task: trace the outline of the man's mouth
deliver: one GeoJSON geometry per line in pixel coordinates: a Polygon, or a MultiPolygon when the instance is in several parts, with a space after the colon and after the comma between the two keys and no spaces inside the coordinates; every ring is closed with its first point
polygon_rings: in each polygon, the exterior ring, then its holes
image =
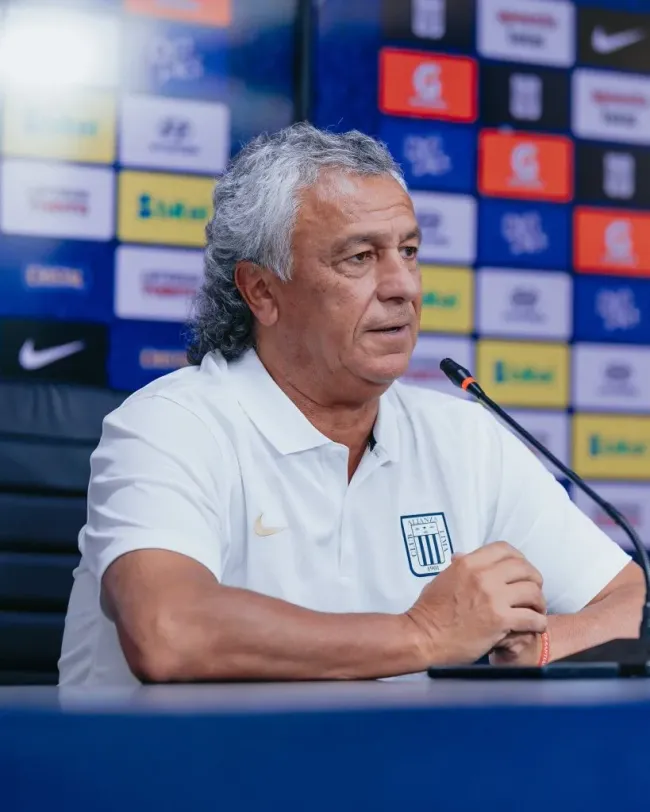
{"type": "Polygon", "coordinates": [[[370,332],[379,333],[394,335],[399,334],[408,330],[409,326],[408,324],[397,324],[379,328],[375,328],[370,332]]]}

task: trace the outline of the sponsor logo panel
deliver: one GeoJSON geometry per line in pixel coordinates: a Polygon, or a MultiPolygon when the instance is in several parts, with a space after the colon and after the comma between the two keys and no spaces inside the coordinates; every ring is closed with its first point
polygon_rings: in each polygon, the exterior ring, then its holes
{"type": "Polygon", "coordinates": [[[566,202],[572,198],[572,141],[560,136],[527,135],[484,130],[479,135],[479,187],[482,194],[489,195],[566,202]]]}
{"type": "Polygon", "coordinates": [[[381,112],[386,114],[414,116],[422,118],[445,119],[467,123],[475,121],[477,113],[476,90],[476,62],[470,58],[388,48],[380,50],[379,77],[380,96],[379,105],[381,112]]]}
{"type": "Polygon", "coordinates": [[[382,0],[382,29],[385,38],[417,43],[421,46],[452,47],[461,50],[472,50],[474,37],[473,24],[475,17],[475,0],[398,0],[382,0]]]}
{"type": "Polygon", "coordinates": [[[134,391],[161,377],[187,365],[186,348],[182,335],[183,325],[147,322],[120,321],[112,326],[111,333],[109,363],[109,380],[112,388],[127,391],[134,391]]]}
{"type": "Polygon", "coordinates": [[[506,64],[481,63],[480,71],[481,119],[484,125],[501,127],[508,124],[518,129],[536,129],[569,130],[570,87],[569,77],[566,71],[523,66],[514,67],[506,64]]]}
{"type": "Polygon", "coordinates": [[[650,276],[650,214],[622,210],[592,209],[585,207],[577,207],[574,212],[574,263],[576,270],[616,275],[643,276],[650,276]]]}
{"type": "Polygon", "coordinates": [[[619,145],[615,147],[598,145],[586,142],[578,142],[576,152],[576,197],[586,202],[650,208],[650,155],[645,148],[619,145]]]}
{"type": "Polygon", "coordinates": [[[636,71],[643,73],[650,72],[650,24],[647,14],[631,13],[605,9],[584,7],[578,10],[578,49],[580,63],[603,67],[636,71]]]}
{"type": "Polygon", "coordinates": [[[507,405],[546,408],[566,408],[568,404],[569,372],[569,354],[567,345],[547,343],[512,342],[488,340],[481,340],[477,346],[477,376],[487,393],[498,402],[507,405]]]}
{"type": "Polygon", "coordinates": [[[476,255],[476,200],[472,197],[463,195],[439,194],[424,192],[413,192],[411,196],[422,235],[419,257],[422,262],[472,264],[476,255]]]}
{"type": "Polygon", "coordinates": [[[16,237],[3,237],[0,241],[0,314],[11,316],[27,316],[103,322],[110,320],[112,313],[111,303],[113,292],[113,248],[106,244],[28,239],[16,237]]]}
{"type": "Polygon", "coordinates": [[[422,283],[422,307],[420,325],[422,331],[461,333],[471,333],[473,324],[474,274],[469,268],[448,268],[437,266],[421,265],[422,283]]]}
{"type": "Polygon", "coordinates": [[[19,92],[10,92],[5,96],[3,128],[3,153],[10,156],[50,158],[88,163],[112,163],[115,153],[115,97],[112,92],[100,90],[72,90],[62,93],[28,91],[24,89],[19,92]]]}
{"type": "Polygon", "coordinates": [[[479,53],[490,58],[512,61],[569,67],[575,62],[575,10],[572,4],[563,0],[548,3],[544,0],[478,0],[477,13],[477,48],[479,53]]]}
{"type": "Polygon", "coordinates": [[[0,187],[0,222],[4,233],[97,240],[108,240],[113,236],[114,174],[112,169],[8,159],[2,163],[0,187]]]}
{"type": "Polygon", "coordinates": [[[229,94],[228,41],[228,29],[222,28],[181,24],[173,22],[158,21],[133,16],[124,30],[125,41],[123,51],[123,83],[125,92],[168,96],[176,98],[194,98],[209,101],[225,101],[229,94]]]}
{"type": "Polygon", "coordinates": [[[122,103],[120,129],[120,162],[124,165],[194,172],[218,173],[223,171],[230,156],[230,110],[225,104],[138,95],[124,97],[122,103]]]}
{"type": "Polygon", "coordinates": [[[125,0],[125,9],[134,14],[150,15],[175,20],[199,24],[218,26],[227,26],[231,23],[232,15],[231,0],[125,0]]]}
{"type": "Polygon", "coordinates": [[[607,279],[587,275],[574,277],[575,304],[574,309],[574,328],[575,338],[579,340],[611,342],[638,343],[650,343],[650,281],[624,279],[607,279]]]}
{"type": "Polygon", "coordinates": [[[568,268],[570,260],[570,207],[541,203],[536,204],[498,200],[481,200],[478,222],[478,259],[484,265],[540,268],[561,270],[568,268]]]}
{"type": "Polygon", "coordinates": [[[477,273],[477,328],[483,335],[510,336],[563,340],[570,338],[572,327],[572,281],[569,273],[520,271],[506,269],[484,268],[477,273]]]}
{"type": "Polygon", "coordinates": [[[573,402],[576,408],[587,410],[644,412],[650,413],[650,348],[588,343],[579,343],[574,346],[573,402]]]}
{"type": "Polygon", "coordinates": [[[131,246],[120,246],[116,253],[115,313],[118,317],[129,319],[172,321],[185,322],[190,315],[191,305],[203,279],[203,254],[199,251],[149,248],[131,246]]]}
{"type": "Polygon", "coordinates": [[[642,76],[631,74],[622,74],[584,69],[575,69],[572,78],[572,129],[577,136],[588,139],[629,143],[650,144],[650,76],[642,76]]]}
{"type": "Polygon", "coordinates": [[[474,189],[476,166],[476,134],[474,130],[465,126],[439,122],[396,119],[383,116],[380,127],[380,137],[388,146],[392,154],[402,168],[405,179],[410,188],[462,192],[468,192],[474,189]]]}
{"type": "Polygon", "coordinates": [[[205,226],[211,214],[214,182],[211,178],[185,177],[169,174],[159,174],[130,171],[123,171],[119,178],[119,202],[118,235],[120,239],[129,242],[155,243],[191,246],[202,246],[205,241],[205,226]]]}
{"type": "Polygon", "coordinates": [[[106,369],[107,329],[104,325],[75,322],[17,319],[0,320],[0,377],[25,381],[46,381],[84,384],[102,386],[106,385],[106,369]]]}
{"type": "Polygon", "coordinates": [[[582,476],[597,479],[650,479],[650,416],[646,417],[629,415],[623,416],[576,414],[573,418],[573,467],[582,476]]]}

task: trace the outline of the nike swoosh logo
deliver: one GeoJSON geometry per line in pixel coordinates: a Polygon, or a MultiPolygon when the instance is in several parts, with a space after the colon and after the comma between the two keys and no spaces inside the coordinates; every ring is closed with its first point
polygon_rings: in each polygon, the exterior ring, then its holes
{"type": "Polygon", "coordinates": [[[605,55],[621,50],[645,39],[646,35],[642,29],[631,29],[616,33],[608,34],[600,25],[593,30],[591,40],[592,47],[595,52],[605,55]]]}
{"type": "Polygon", "coordinates": [[[256,535],[264,537],[273,535],[278,533],[282,531],[287,528],[281,527],[267,527],[263,525],[262,520],[263,514],[260,514],[256,520],[254,526],[254,531],[256,535]]]}
{"type": "Polygon", "coordinates": [[[65,344],[43,349],[35,350],[33,339],[28,339],[23,344],[19,352],[19,363],[22,368],[28,371],[33,371],[41,369],[75,354],[81,351],[85,348],[85,342],[81,341],[75,341],[65,344]]]}

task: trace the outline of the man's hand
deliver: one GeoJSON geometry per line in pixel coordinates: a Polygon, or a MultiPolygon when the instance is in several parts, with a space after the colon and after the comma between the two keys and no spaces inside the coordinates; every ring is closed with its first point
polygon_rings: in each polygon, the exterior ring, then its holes
{"type": "Polygon", "coordinates": [[[406,614],[417,625],[425,657],[432,663],[471,663],[504,642],[506,647],[514,651],[525,645],[527,635],[537,636],[547,628],[545,599],[542,593],[542,577],[520,552],[505,542],[495,542],[468,554],[454,556],[452,564],[426,586],[415,604],[406,614]]]}
{"type": "Polygon", "coordinates": [[[509,665],[536,666],[539,662],[542,650],[542,640],[540,634],[524,633],[510,633],[490,652],[489,660],[492,665],[509,665]]]}

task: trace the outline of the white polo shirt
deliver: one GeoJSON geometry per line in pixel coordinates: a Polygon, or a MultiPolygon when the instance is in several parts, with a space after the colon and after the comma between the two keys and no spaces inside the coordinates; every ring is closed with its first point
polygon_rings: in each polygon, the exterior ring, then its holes
{"type": "Polygon", "coordinates": [[[331,612],[401,612],[413,605],[424,585],[450,564],[452,552],[468,552],[490,542],[504,540],[519,548],[542,573],[549,612],[566,613],[581,609],[626,565],[630,557],[606,536],[569,500],[567,493],[531,452],[477,403],[396,382],[381,398],[374,448],[367,451],[349,485],[347,477],[348,449],[322,436],[274,382],[252,350],[232,364],[216,354],[207,355],[201,366],[178,370],[137,392],[105,419],[100,444],[92,456],[87,523],[80,533],[81,564],[75,573],[59,667],[61,685],[125,685],[138,683],[126,664],[114,626],[100,608],[100,581],[108,566],[120,556],[137,549],[162,548],[187,555],[206,566],[221,583],[245,588],[316,610],[331,612]]]}

